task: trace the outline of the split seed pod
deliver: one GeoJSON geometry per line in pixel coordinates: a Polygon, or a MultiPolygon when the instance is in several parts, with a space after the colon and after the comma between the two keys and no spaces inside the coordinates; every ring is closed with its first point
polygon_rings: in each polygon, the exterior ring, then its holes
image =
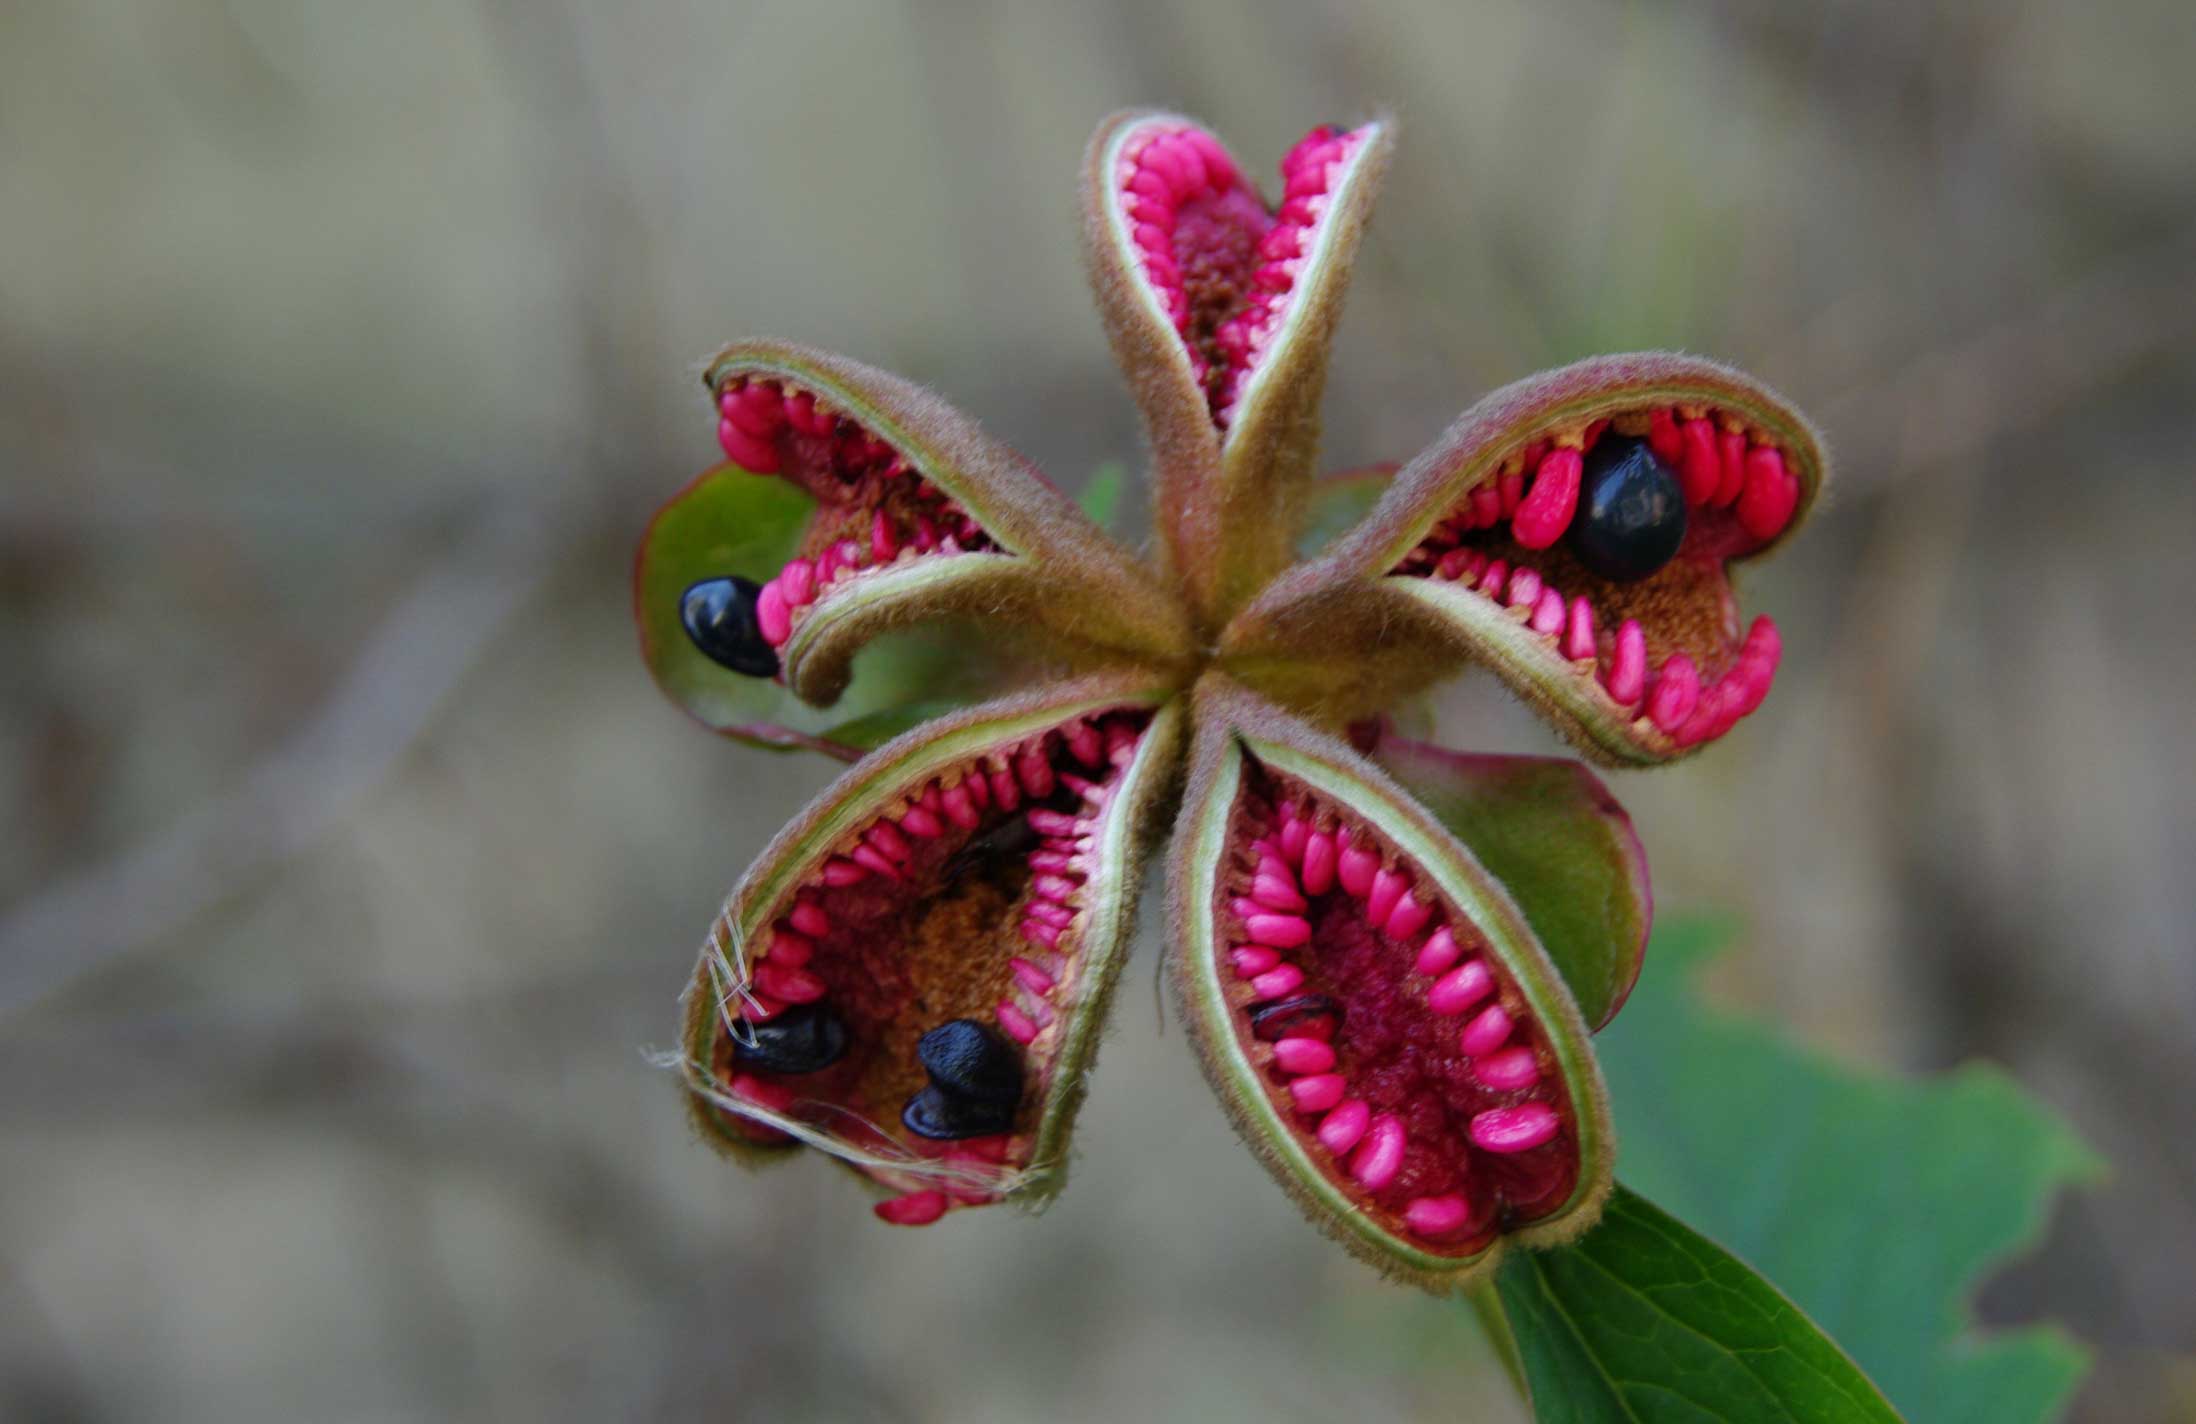
{"type": "Polygon", "coordinates": [[[1289,540],[1315,456],[1328,352],[1354,256],[1393,145],[1392,122],[1315,128],[1282,158],[1280,199],[1269,205],[1216,135],[1181,115],[1131,110],[1102,123],[1089,148],[1084,173],[1085,250],[1095,294],[1118,359],[1134,381],[1156,452],[1158,524],[1173,567],[1199,616],[1215,626],[1293,558],[1289,540]]]}
{"type": "Polygon", "coordinates": [[[1147,679],[1115,674],[1062,684],[961,711],[889,743],[856,764],[775,839],[735,888],[708,936],[685,1001],[684,1064],[701,1123],[736,1149],[800,1142],[837,1158],[897,1196],[879,1208],[889,1221],[931,1220],[952,1206],[1047,1196],[1060,1187],[1069,1133],[1135,910],[1146,837],[1175,770],[1183,714],[1147,679]],[[1024,1090],[1006,1101],[945,1073],[920,1040],[935,1029],[965,1021],[979,1025],[1024,1090]],[[830,1015],[843,1050],[819,1065],[805,1035],[790,1060],[757,1044],[791,1012],[830,1015]],[[942,1086],[953,1096],[944,1113],[925,1091],[942,1086]]]}
{"type": "Polygon", "coordinates": [[[1769,389],[1731,369],[1690,356],[1651,354],[1595,358],[1517,382],[1483,399],[1395,478],[1370,516],[1321,557],[1276,579],[1226,632],[1222,658],[1240,679],[1288,705],[1326,719],[1348,719],[1409,696],[1470,662],[1490,668],[1590,756],[1614,764],[1664,762],[1719,738],[1766,697],[1781,655],[1781,636],[1766,616],[1743,625],[1730,577],[1734,565],[1763,557],[1791,536],[1812,508],[1827,472],[1818,439],[1806,420],[1769,389]]]}
{"type": "Polygon", "coordinates": [[[1170,871],[1171,968],[1208,1075],[1245,1140],[1313,1221],[1367,1261],[1435,1290],[1454,1289],[1495,1264],[1505,1244],[1540,1245],[1571,1239],[1591,1225],[1610,1186],[1613,1146],[1605,1095],[1579,1009],[1520,906],[1453,835],[1378,768],[1337,740],[1224,681],[1208,678],[1198,689],[1192,769],[1170,871]]]}

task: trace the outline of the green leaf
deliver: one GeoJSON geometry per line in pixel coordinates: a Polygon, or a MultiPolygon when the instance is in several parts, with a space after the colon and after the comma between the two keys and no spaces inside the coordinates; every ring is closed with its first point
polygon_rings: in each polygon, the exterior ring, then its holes
{"type": "Polygon", "coordinates": [[[1808,1424],[1898,1420],[1898,1416],[1861,1371],[1785,1297],[1741,1261],[1620,1185],[1595,1230],[1572,1246],[1514,1256],[1496,1276],[1499,1295],[1512,1327],[1540,1424],[1590,1424],[1594,1421],[1793,1421],[1808,1424]]]}
{"type": "Polygon", "coordinates": [[[634,577],[635,615],[648,668],[665,694],[704,724],[734,739],[773,749],[805,747],[849,756],[890,738],[927,713],[979,701],[994,683],[996,668],[986,642],[939,627],[880,637],[857,653],[851,690],[828,714],[806,706],[778,681],[737,674],[709,660],[685,637],[678,606],[683,589],[699,579],[735,574],[766,581],[795,554],[814,503],[788,481],[723,465],[702,475],[659,510],[643,541],[634,577]]]}
{"type": "Polygon", "coordinates": [[[1615,1106],[1625,1179],[1753,1263],[1841,1344],[1909,1417],[1935,1424],[2024,1424],[2056,1418],[2086,1369],[2086,1351],[2056,1328],[2034,1327],[1984,1334],[1973,1327],[1966,1300],[1983,1278],[2036,1238],[2060,1189],[2098,1176],[2101,1163],[2061,1120],[1995,1068],[1973,1063],[1946,1074],[1911,1079],[1846,1066],[1763,1025],[1706,1007],[1691,987],[1701,966],[1729,934],[1694,920],[1663,927],[1624,1015],[1596,1040],[1615,1106]]]}
{"type": "Polygon", "coordinates": [[[1077,503],[1094,524],[1109,531],[1113,529],[1126,479],[1126,467],[1118,462],[1108,462],[1097,469],[1077,496],[1077,503]]]}
{"type": "Polygon", "coordinates": [[[1461,753],[1411,739],[1387,735],[1375,750],[1375,759],[1458,837],[1514,897],[1569,986],[1589,1026],[1599,1029],[1617,1015],[1639,974],[1653,910],[1646,860],[1629,816],[1598,777],[1581,763],[1563,758],[1461,753]]]}

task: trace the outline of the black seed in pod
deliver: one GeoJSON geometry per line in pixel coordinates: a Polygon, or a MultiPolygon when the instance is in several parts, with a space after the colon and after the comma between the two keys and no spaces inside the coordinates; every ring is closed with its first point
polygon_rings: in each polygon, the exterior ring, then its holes
{"type": "Polygon", "coordinates": [[[793,1075],[817,1072],[837,1062],[845,1053],[847,1034],[842,1019],[826,1005],[811,1004],[790,1007],[767,1022],[747,1025],[743,1032],[752,1036],[753,1043],[741,1043],[739,1034],[733,1038],[733,1059],[739,1066],[772,1073],[793,1075]]]}
{"type": "Polygon", "coordinates": [[[752,677],[775,677],[781,666],[775,649],[763,635],[755,612],[761,586],[746,578],[731,576],[701,580],[689,586],[681,596],[680,613],[684,630],[697,649],[714,662],[735,672],[752,677]]]}
{"type": "Polygon", "coordinates": [[[1012,1103],[985,1102],[960,1097],[933,1084],[918,1091],[909,1099],[902,1112],[902,1121],[910,1130],[923,1137],[936,1140],[956,1140],[1004,1133],[1011,1128],[1015,1109],[1012,1103]]]}
{"type": "Polygon", "coordinates": [[[1687,525],[1687,510],[1682,487],[1674,473],[1654,453],[1645,440],[1606,435],[1585,454],[1575,516],[1567,533],[1572,554],[1591,572],[1613,582],[1634,582],[1648,577],[1666,565],[1682,545],[1687,525]]]}
{"type": "Polygon", "coordinates": [[[1343,1013],[1342,1004],[1327,995],[1311,994],[1276,1001],[1252,1011],[1249,1017],[1254,1036],[1260,1041],[1273,1042],[1287,1037],[1306,1036],[1330,1038],[1339,1028],[1343,1013]]]}
{"type": "Polygon", "coordinates": [[[1022,1093],[1023,1073],[1019,1050],[978,1020],[964,1018],[947,1022],[924,1033],[917,1043],[917,1056],[936,1087],[953,1096],[976,1103],[1004,1105],[1010,1116],[1022,1093]]]}

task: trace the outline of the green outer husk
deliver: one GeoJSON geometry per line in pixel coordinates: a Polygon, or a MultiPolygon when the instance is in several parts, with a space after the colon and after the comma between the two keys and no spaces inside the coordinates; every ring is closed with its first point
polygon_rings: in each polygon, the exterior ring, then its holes
{"type": "Polygon", "coordinates": [[[1176,846],[1170,855],[1170,914],[1174,928],[1174,978],[1207,1075],[1240,1134],[1317,1226],[1381,1270],[1442,1294],[1466,1287],[1495,1265],[1507,1244],[1542,1247],[1573,1239],[1591,1226],[1613,1180],[1614,1140],[1604,1088],[1577,1005],[1513,899],[1456,840],[1385,775],[1339,742],[1240,692],[1207,693],[1209,678],[1198,696],[1199,739],[1176,846]],[[1580,1170],[1572,1197],[1551,1216],[1498,1240],[1474,1257],[1457,1257],[1424,1250],[1382,1228],[1360,1211],[1306,1148],[1297,1127],[1285,1119],[1240,1047],[1220,970],[1222,950],[1211,931],[1218,920],[1219,878],[1247,754],[1363,815],[1418,865],[1483,934],[1546,1033],[1572,1105],[1580,1170]]]}
{"type": "MultiPolygon", "coordinates": [[[[1090,886],[1075,998],[1061,1013],[1068,1026],[1046,1068],[1045,1098],[1028,1159],[1013,1196],[1041,1202],[1064,1184],[1067,1144],[1125,949],[1134,926],[1152,815],[1173,785],[1184,713],[1172,687],[1119,673],[1060,684],[965,710],[890,742],[843,774],[775,838],[733,890],[711,931],[683,998],[682,1040],[689,1062],[709,1063],[719,1025],[711,976],[715,938],[725,925],[743,940],[761,930],[831,847],[937,772],[1087,713],[1133,705],[1156,709],[1105,819],[1104,844],[1090,886]]],[[[729,1128],[711,1104],[690,1091],[687,1098],[698,1122],[734,1159],[751,1165],[760,1155],[783,1156],[782,1148],[753,1143],[729,1128]]]]}

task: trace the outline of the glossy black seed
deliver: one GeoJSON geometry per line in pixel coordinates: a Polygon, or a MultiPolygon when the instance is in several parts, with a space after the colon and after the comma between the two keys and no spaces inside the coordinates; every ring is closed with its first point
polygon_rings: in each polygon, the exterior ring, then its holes
{"type": "Polygon", "coordinates": [[[902,1111],[902,1121],[910,1130],[923,1137],[936,1140],[952,1140],[994,1135],[1010,1130],[1014,1114],[1014,1105],[971,1100],[942,1089],[933,1084],[912,1095],[902,1111]]]}
{"type": "Polygon", "coordinates": [[[1687,510],[1682,488],[1674,473],[1653,452],[1645,440],[1606,435],[1585,455],[1576,513],[1568,533],[1571,552],[1592,573],[1615,582],[1635,582],[1658,572],[1678,552],[1687,528],[1687,510]]]}
{"type": "Polygon", "coordinates": [[[1271,1042],[1301,1034],[1323,1021],[1329,1025],[1329,1034],[1339,1029],[1343,1014],[1342,1005],[1328,995],[1310,994],[1276,1001],[1253,1010],[1249,1016],[1254,1036],[1261,1041],[1271,1042]]]}
{"type": "Polygon", "coordinates": [[[681,596],[680,611],[683,628],[697,649],[714,662],[737,673],[757,677],[774,677],[781,666],[776,652],[760,630],[755,608],[761,587],[749,579],[735,576],[701,580],[689,586],[681,596]]]}
{"type": "Polygon", "coordinates": [[[748,1025],[744,1032],[751,1033],[753,1044],[742,1043],[736,1035],[733,1041],[733,1060],[742,1067],[779,1074],[804,1074],[819,1071],[838,1061],[845,1053],[847,1034],[842,1019],[826,1005],[810,1004],[788,1008],[766,1023],[748,1025]]]}
{"type": "Polygon", "coordinates": [[[976,1103],[1005,1106],[1009,1116],[1020,1097],[1024,1081],[1020,1052],[1004,1038],[975,1019],[957,1019],[927,1031],[918,1041],[917,1056],[936,1086],[954,1097],[976,1103]]]}

